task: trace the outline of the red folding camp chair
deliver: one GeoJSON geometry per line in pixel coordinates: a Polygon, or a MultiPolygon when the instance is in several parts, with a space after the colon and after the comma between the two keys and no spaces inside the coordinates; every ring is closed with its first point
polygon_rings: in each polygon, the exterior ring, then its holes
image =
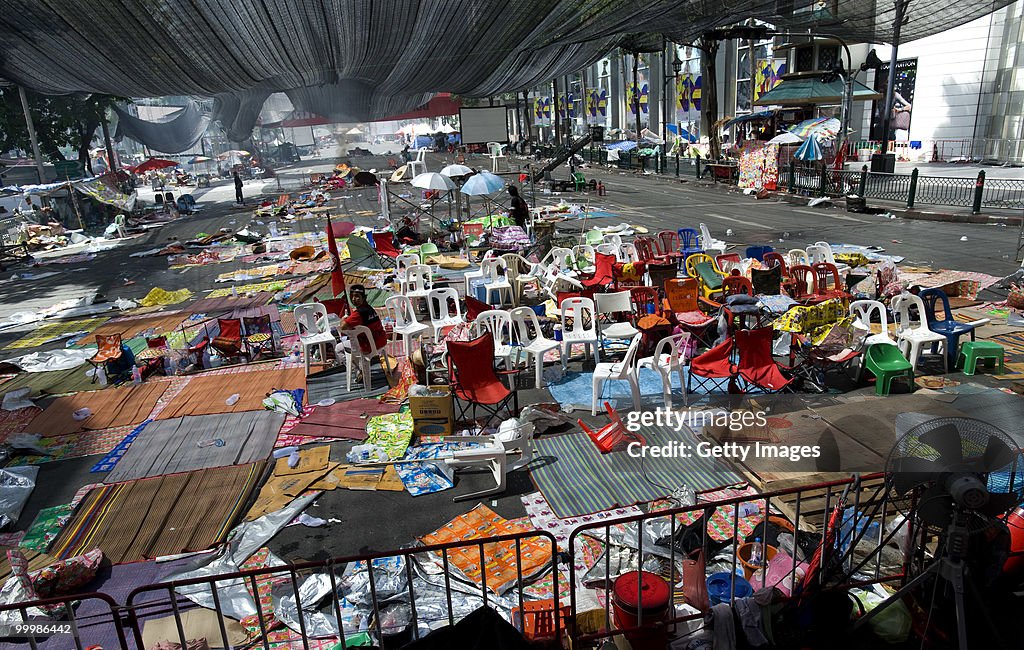
{"type": "Polygon", "coordinates": [[[466,311],[466,322],[473,322],[480,314],[486,311],[494,309],[492,306],[471,296],[467,295],[465,297],[466,311]]]}
{"type": "Polygon", "coordinates": [[[243,323],[245,334],[244,340],[249,358],[253,359],[262,354],[269,349],[271,355],[276,354],[276,347],[270,314],[264,314],[256,317],[243,317],[243,323]]]}
{"type": "Polygon", "coordinates": [[[459,401],[457,419],[464,420],[467,413],[471,411],[475,419],[477,407],[481,407],[490,414],[488,421],[499,414],[502,409],[507,407],[514,394],[500,379],[494,369],[494,339],[490,333],[468,342],[447,341],[447,360],[452,392],[459,401]]]}
{"type": "Polygon", "coordinates": [[[736,331],[734,335],[738,361],[736,369],[738,376],[744,380],[743,392],[750,392],[750,388],[756,388],[766,392],[778,392],[788,387],[792,379],[784,375],[772,354],[772,347],[774,332],[773,328],[766,327],[757,329],[736,331]]]}
{"type": "Polygon", "coordinates": [[[614,255],[610,255],[599,253],[595,253],[595,270],[593,276],[589,278],[580,278],[580,282],[586,287],[610,286],[613,281],[614,277],[613,269],[616,259],[614,255]]]}
{"type": "Polygon", "coordinates": [[[687,392],[692,394],[695,387],[704,388],[710,390],[713,384],[722,379],[730,379],[728,392],[733,393],[741,392],[735,380],[734,366],[731,359],[734,346],[734,339],[730,337],[704,353],[692,359],[687,377],[687,392]]]}
{"type": "Polygon", "coordinates": [[[147,347],[136,355],[136,361],[139,362],[140,372],[143,378],[147,377],[152,374],[165,371],[164,363],[164,359],[170,351],[165,336],[146,338],[147,347]]]}
{"type": "Polygon", "coordinates": [[[381,233],[375,233],[373,237],[373,242],[375,250],[379,254],[394,259],[402,252],[394,246],[393,239],[393,234],[389,231],[381,233]]]}
{"type": "Polygon", "coordinates": [[[240,319],[218,319],[219,334],[211,341],[211,346],[221,354],[224,358],[234,358],[240,356],[243,345],[242,328],[242,324],[240,319]]]}

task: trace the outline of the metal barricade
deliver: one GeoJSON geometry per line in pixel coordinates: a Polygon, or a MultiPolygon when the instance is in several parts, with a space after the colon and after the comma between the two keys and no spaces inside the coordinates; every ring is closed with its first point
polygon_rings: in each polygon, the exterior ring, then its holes
{"type": "Polygon", "coordinates": [[[6,619],[9,612],[18,612],[25,626],[14,625],[0,626],[0,640],[9,634],[11,638],[27,644],[31,650],[42,648],[65,650],[72,648],[82,650],[93,645],[108,648],[113,640],[119,648],[128,648],[127,637],[119,615],[120,607],[112,597],[102,593],[86,593],[78,595],[51,598],[29,602],[0,605],[0,618],[6,619]],[[32,608],[62,606],[67,615],[59,620],[56,616],[44,619],[30,616],[32,608]]]}
{"type": "MultiPolygon", "coordinates": [[[[794,529],[812,533],[819,529],[823,540],[829,538],[831,518],[837,496],[849,487],[853,490],[845,508],[853,508],[853,525],[845,535],[841,530],[847,523],[841,516],[831,530],[836,535],[835,549],[822,544],[821,567],[830,567],[830,557],[835,551],[857,546],[864,541],[869,528],[859,513],[870,505],[879,513],[877,521],[883,522],[895,512],[887,501],[883,474],[873,474],[776,491],[754,496],[744,496],[690,506],[661,510],[624,518],[584,524],[573,531],[569,540],[569,556],[574,559],[586,536],[602,541],[609,548],[613,529],[633,525],[633,538],[636,543],[636,569],[642,567],[644,562],[645,530],[660,520],[662,532],[667,528],[669,548],[660,547],[661,556],[668,558],[668,579],[674,594],[682,578],[676,562],[685,556],[676,548],[675,539],[683,524],[679,520],[681,515],[701,512],[702,548],[707,546],[707,523],[717,508],[732,506],[733,535],[739,530],[740,503],[757,503],[765,521],[772,515],[787,516],[793,520],[794,529]],[[865,492],[870,498],[861,500],[865,492]]],[[[603,607],[605,624],[603,632],[581,633],[576,626],[580,600],[578,593],[580,580],[574,562],[570,562],[570,590],[569,635],[574,641],[584,642],[633,633],[645,628],[676,625],[699,616],[676,616],[674,611],[666,620],[643,622],[643,607],[636,607],[636,627],[615,629],[612,611],[612,573],[611,556],[607,551],[597,563],[604,563],[603,607]]],[[[905,557],[897,572],[884,571],[879,553],[869,579],[855,583],[861,585],[902,579],[908,561],[905,557]]],[[[735,579],[740,561],[737,547],[734,542],[731,563],[730,605],[735,597],[735,579]]],[[[841,588],[852,586],[850,582],[828,584],[826,578],[834,573],[823,570],[817,574],[821,588],[841,588]]],[[[877,537],[869,541],[881,547],[893,540],[895,531],[883,536],[884,524],[879,526],[877,537]]],[[[852,552],[844,566],[849,573],[863,572],[869,561],[854,565],[852,552]]],[[[778,586],[779,582],[768,584],[766,570],[754,588],[778,586]]],[[[795,551],[788,576],[795,575],[798,563],[795,551]]],[[[762,539],[762,557],[767,558],[767,539],[762,539]]],[[[643,602],[638,592],[637,603],[643,602]]]]}

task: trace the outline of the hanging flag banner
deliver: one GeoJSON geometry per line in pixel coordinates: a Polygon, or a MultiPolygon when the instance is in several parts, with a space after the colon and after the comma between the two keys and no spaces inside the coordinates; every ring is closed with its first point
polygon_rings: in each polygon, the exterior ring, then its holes
{"type": "Polygon", "coordinates": [[[693,75],[688,73],[678,76],[676,83],[676,107],[677,113],[684,114],[688,113],[691,109],[692,93],[694,82],[693,75]]]}
{"type": "Polygon", "coordinates": [[[694,85],[691,94],[691,103],[695,111],[701,111],[701,89],[702,77],[698,76],[694,82],[694,85]]]}
{"type": "Polygon", "coordinates": [[[566,100],[566,117],[569,119],[574,119],[577,117],[576,102],[574,94],[569,93],[565,96],[566,100]]]}
{"type": "Polygon", "coordinates": [[[551,126],[551,99],[548,97],[536,97],[534,100],[534,124],[537,126],[551,126]]]}
{"type": "Polygon", "coordinates": [[[630,113],[636,115],[638,111],[642,114],[646,115],[648,111],[649,91],[648,85],[645,83],[641,85],[637,84],[630,84],[627,89],[627,104],[629,107],[630,113]]]}
{"type": "Polygon", "coordinates": [[[774,61],[762,60],[757,62],[754,92],[754,99],[755,101],[763,95],[774,88],[782,81],[782,77],[786,72],[786,65],[785,61],[774,61]]]}

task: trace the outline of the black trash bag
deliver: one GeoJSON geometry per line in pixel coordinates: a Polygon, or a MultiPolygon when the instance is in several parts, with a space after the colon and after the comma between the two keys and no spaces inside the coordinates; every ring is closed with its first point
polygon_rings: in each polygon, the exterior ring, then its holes
{"type": "Polygon", "coordinates": [[[523,637],[520,632],[491,608],[484,606],[471,613],[453,626],[446,626],[431,632],[426,636],[403,646],[401,650],[448,650],[456,648],[460,650],[528,650],[534,646],[523,637]]]}

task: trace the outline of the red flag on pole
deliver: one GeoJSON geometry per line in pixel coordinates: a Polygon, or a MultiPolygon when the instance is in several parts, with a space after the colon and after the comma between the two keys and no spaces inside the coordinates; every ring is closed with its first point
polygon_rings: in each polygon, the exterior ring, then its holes
{"type": "Polygon", "coordinates": [[[338,296],[345,297],[345,281],[340,258],[329,214],[327,216],[327,228],[328,248],[329,254],[333,262],[333,267],[331,273],[331,283],[334,296],[338,296]]]}

